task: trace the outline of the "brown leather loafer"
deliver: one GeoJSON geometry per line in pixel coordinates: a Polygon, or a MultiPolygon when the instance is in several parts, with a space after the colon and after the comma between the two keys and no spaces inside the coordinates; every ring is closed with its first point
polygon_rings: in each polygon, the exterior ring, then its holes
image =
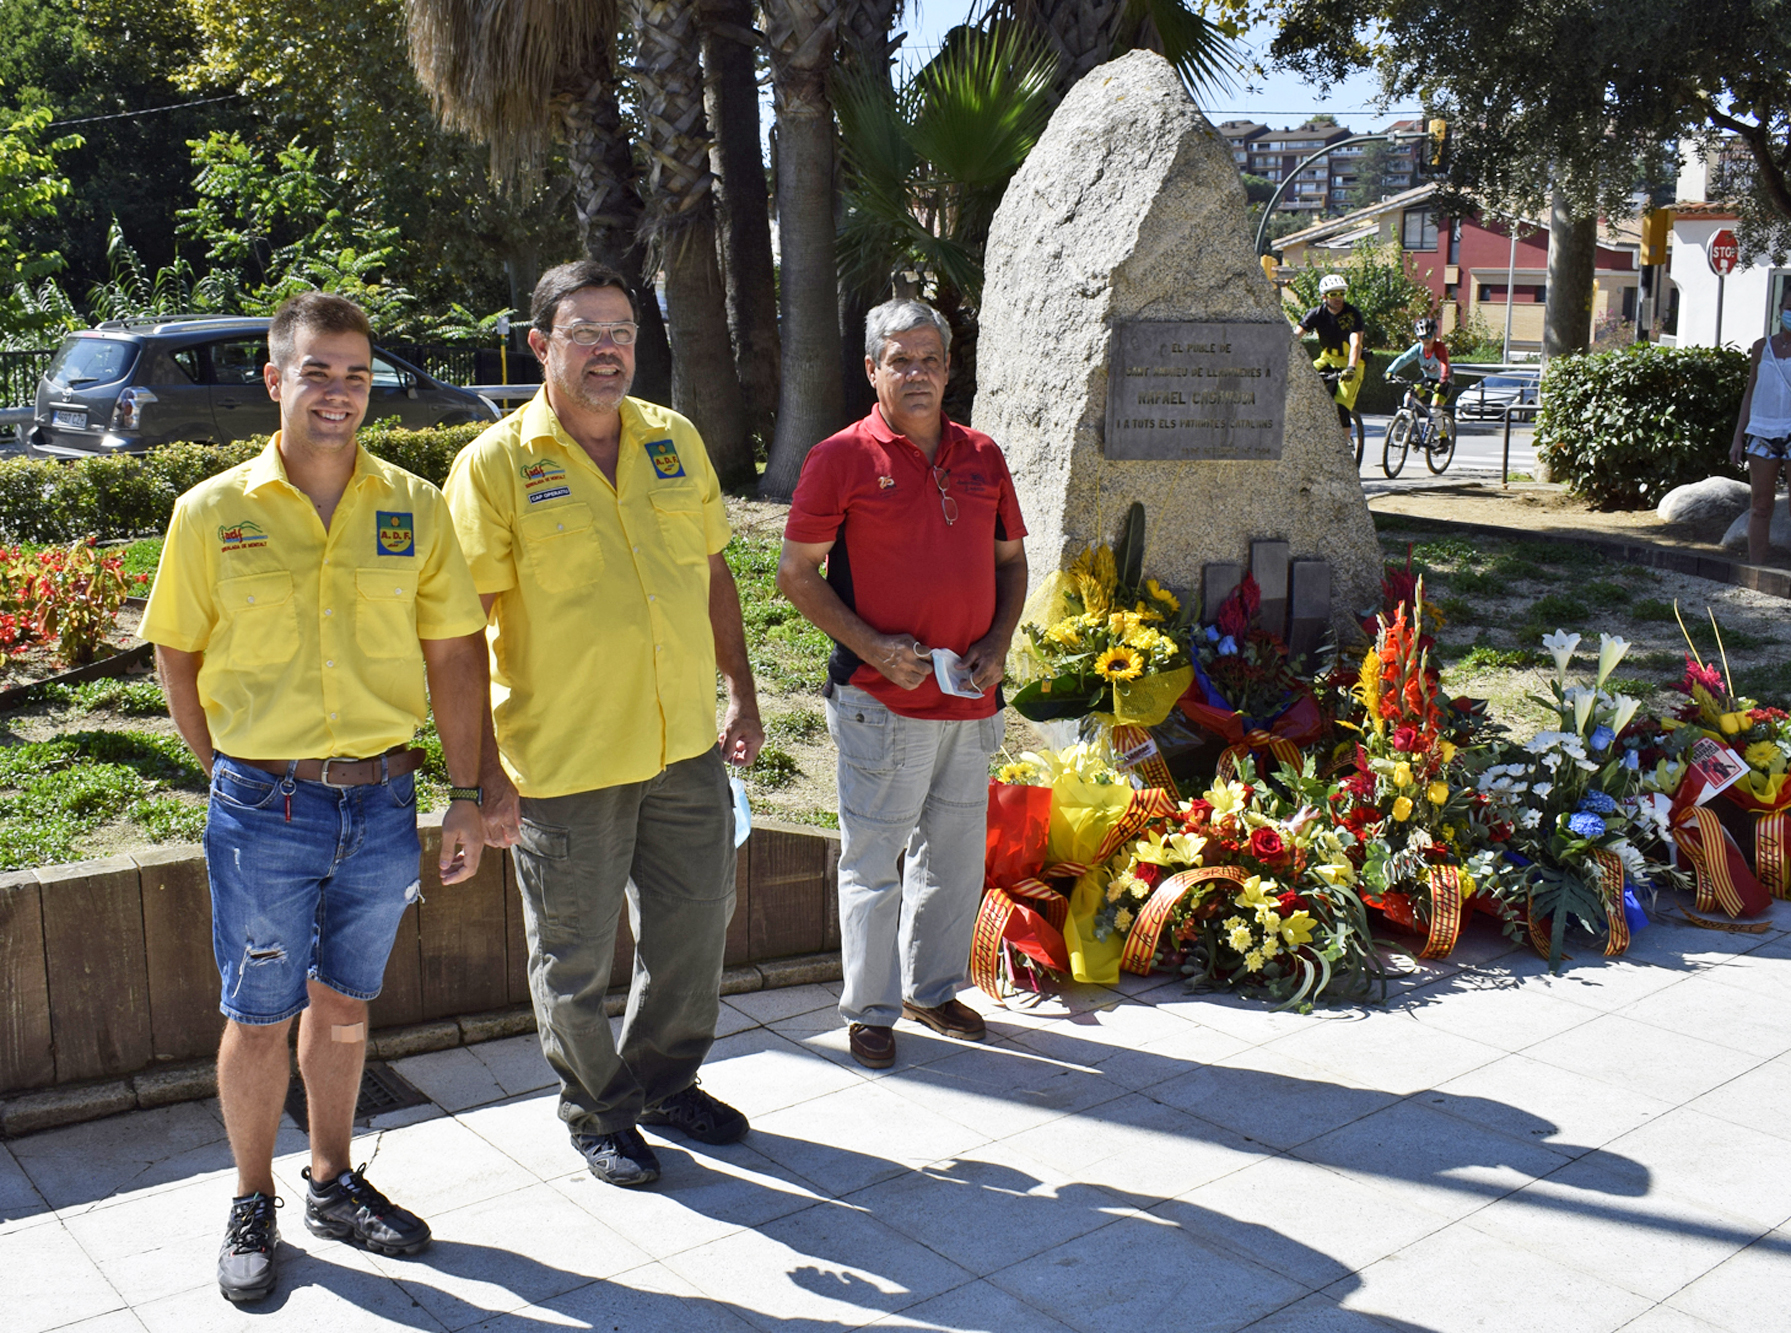
{"type": "Polygon", "coordinates": [[[864,1067],[876,1069],[886,1068],[894,1064],[896,1048],[892,1027],[851,1023],[848,1030],[850,1051],[854,1059],[864,1067]]]}
{"type": "Polygon", "coordinates": [[[903,1016],[951,1038],[967,1041],[982,1041],[987,1033],[983,1017],[960,1001],[953,999],[940,1006],[924,1008],[905,1001],[903,1005],[903,1016]]]}

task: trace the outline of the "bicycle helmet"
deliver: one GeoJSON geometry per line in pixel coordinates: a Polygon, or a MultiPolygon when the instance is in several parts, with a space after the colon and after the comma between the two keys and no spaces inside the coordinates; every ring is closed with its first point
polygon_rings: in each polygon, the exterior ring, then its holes
{"type": "Polygon", "coordinates": [[[1435,319],[1426,317],[1414,321],[1413,329],[1415,336],[1421,340],[1427,340],[1436,337],[1438,325],[1435,319]]]}
{"type": "Polygon", "coordinates": [[[1320,281],[1318,290],[1321,297],[1325,296],[1334,291],[1342,292],[1347,289],[1347,281],[1342,275],[1333,273],[1327,275],[1320,281]]]}

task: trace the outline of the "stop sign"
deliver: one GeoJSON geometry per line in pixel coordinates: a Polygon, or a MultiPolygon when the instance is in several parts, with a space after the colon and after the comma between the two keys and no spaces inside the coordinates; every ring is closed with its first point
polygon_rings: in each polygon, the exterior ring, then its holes
{"type": "Polygon", "coordinates": [[[1735,233],[1727,227],[1714,232],[1707,245],[1707,255],[1710,268],[1716,275],[1725,277],[1734,271],[1739,261],[1739,247],[1735,233]]]}

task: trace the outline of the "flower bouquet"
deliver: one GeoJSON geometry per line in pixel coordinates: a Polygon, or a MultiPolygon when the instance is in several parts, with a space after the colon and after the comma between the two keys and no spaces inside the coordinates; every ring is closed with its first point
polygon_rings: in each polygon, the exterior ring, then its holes
{"type": "MultiPolygon", "coordinates": [[[[1363,994],[1385,977],[1374,949],[1363,904],[1352,888],[1357,875],[1348,855],[1349,837],[1328,825],[1313,806],[1292,807],[1268,785],[1257,781],[1252,759],[1239,760],[1238,777],[1216,780],[1204,796],[1181,804],[1171,815],[1156,821],[1114,856],[1094,929],[1098,938],[1122,940],[1121,967],[1141,975],[1163,965],[1178,968],[1194,985],[1259,986],[1282,1008],[1306,1005],[1330,993],[1363,994]]],[[[1302,774],[1285,768],[1282,776],[1298,787],[1302,774]]],[[[1316,783],[1308,760],[1302,775],[1306,784],[1316,783]]]]}
{"type": "Polygon", "coordinates": [[[1354,772],[1337,780],[1325,796],[1333,819],[1355,839],[1364,900],[1398,925],[1426,934],[1420,957],[1433,959],[1448,956],[1457,942],[1468,897],[1497,872],[1498,855],[1473,838],[1474,793],[1464,776],[1452,717],[1444,706],[1437,673],[1430,667],[1424,623],[1422,580],[1413,587],[1412,600],[1378,617],[1376,642],[1364,653],[1353,694],[1361,710],[1357,724],[1340,718],[1340,726],[1358,731],[1354,772]]]}
{"type": "Polygon", "coordinates": [[[1320,736],[1325,722],[1308,686],[1293,670],[1285,641],[1256,622],[1261,603],[1260,587],[1248,573],[1234,591],[1215,608],[1212,621],[1194,634],[1193,680],[1176,706],[1188,720],[1218,735],[1227,744],[1217,765],[1220,776],[1228,774],[1243,756],[1268,750],[1281,762],[1299,768],[1300,748],[1320,736]]]}
{"type": "Polygon", "coordinates": [[[1648,924],[1635,892],[1660,876],[1662,868],[1646,856],[1636,839],[1651,843],[1657,828],[1641,790],[1639,751],[1617,742],[1637,713],[1638,701],[1602,688],[1629,645],[1618,637],[1601,635],[1597,674],[1591,687],[1567,684],[1567,670],[1582,636],[1557,632],[1542,639],[1557,664],[1549,695],[1531,698],[1556,715],[1559,726],[1540,730],[1524,744],[1504,740],[1491,746],[1477,783],[1493,838],[1519,872],[1497,878],[1490,890],[1525,917],[1533,946],[1558,970],[1569,919],[1604,940],[1607,957],[1625,951],[1632,932],[1648,924]]]}

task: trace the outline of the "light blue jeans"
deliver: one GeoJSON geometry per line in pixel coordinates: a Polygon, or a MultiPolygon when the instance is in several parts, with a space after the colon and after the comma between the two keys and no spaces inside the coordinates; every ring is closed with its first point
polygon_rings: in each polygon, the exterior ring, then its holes
{"type": "Polygon", "coordinates": [[[826,704],[827,725],[838,750],[839,811],[842,842],[838,884],[844,979],[840,1010],[845,1021],[889,1027],[899,1018],[904,999],[927,1009],[951,1001],[964,983],[983,880],[990,756],[1001,747],[1005,725],[1002,714],[971,722],[916,719],[895,714],[869,694],[852,686],[838,686],[826,704]]]}

